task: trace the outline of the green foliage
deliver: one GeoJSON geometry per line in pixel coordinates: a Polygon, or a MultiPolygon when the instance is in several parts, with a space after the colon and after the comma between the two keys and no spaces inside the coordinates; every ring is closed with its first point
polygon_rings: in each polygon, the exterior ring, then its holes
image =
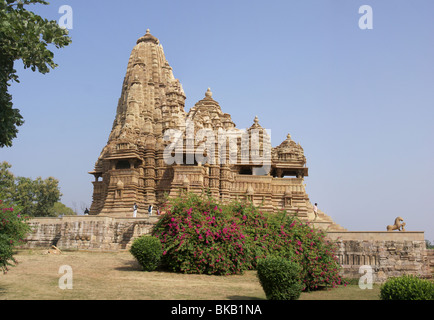
{"type": "Polygon", "coordinates": [[[380,299],[383,300],[434,300],[434,282],[427,280],[421,279],[418,277],[410,275],[405,275],[400,277],[389,278],[380,288],[380,299]]]}
{"type": "Polygon", "coordinates": [[[142,236],[136,239],[135,239],[130,249],[130,253],[134,256],[145,271],[154,271],[160,264],[163,252],[161,243],[156,237],[152,236],[142,236]]]}
{"type": "Polygon", "coordinates": [[[72,215],[76,215],[76,214],[73,210],[62,203],[60,202],[55,202],[52,209],[55,216],[63,216],[72,215]]]}
{"type": "Polygon", "coordinates": [[[0,165],[0,186],[2,187],[0,190],[0,197],[9,203],[17,203],[21,208],[21,214],[29,216],[58,216],[54,209],[54,204],[60,200],[61,194],[58,186],[59,182],[58,180],[52,177],[45,179],[39,177],[34,180],[26,177],[15,177],[9,170],[12,166],[6,162],[2,162],[0,165]]]}
{"type": "Polygon", "coordinates": [[[0,163],[0,199],[1,199],[8,202],[12,200],[14,192],[15,186],[15,177],[9,170],[11,167],[11,165],[5,161],[0,163]]]}
{"type": "Polygon", "coordinates": [[[54,54],[46,48],[49,44],[53,44],[57,48],[61,48],[70,44],[71,40],[68,36],[68,30],[59,26],[56,21],[50,21],[26,9],[25,6],[32,4],[40,4],[47,5],[49,2],[38,0],[22,0],[18,1],[6,0],[0,0],[0,147],[8,147],[12,146],[12,141],[16,136],[18,131],[17,127],[22,125],[24,122],[19,110],[14,108],[12,102],[12,97],[8,92],[9,81],[18,81],[18,77],[14,68],[14,61],[19,60],[23,62],[25,68],[31,68],[32,71],[37,71],[43,74],[48,73],[50,69],[57,67],[53,60],[54,54]]]}
{"type": "Polygon", "coordinates": [[[300,296],[303,289],[303,285],[301,279],[302,270],[301,266],[297,263],[285,258],[277,256],[270,256],[263,259],[258,260],[257,267],[257,276],[268,300],[297,300],[300,296]]]}
{"type": "Polygon", "coordinates": [[[27,217],[24,218],[16,207],[15,208],[5,204],[1,199],[0,201],[0,269],[4,273],[8,272],[8,267],[17,263],[13,256],[15,246],[20,244],[30,230],[30,226],[26,223],[27,217]]]}

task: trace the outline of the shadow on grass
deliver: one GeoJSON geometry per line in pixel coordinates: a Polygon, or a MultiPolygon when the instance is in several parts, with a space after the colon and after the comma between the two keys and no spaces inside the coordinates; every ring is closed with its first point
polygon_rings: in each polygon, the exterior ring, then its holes
{"type": "Polygon", "coordinates": [[[227,298],[230,300],[262,300],[260,301],[267,300],[262,298],[257,297],[241,296],[228,296],[227,298]]]}
{"type": "MultiPolygon", "coordinates": [[[[124,263],[124,266],[116,267],[115,270],[122,271],[141,271],[145,272],[143,268],[137,260],[131,260],[129,261],[124,263]]],[[[168,273],[179,274],[179,273],[167,270],[167,269],[162,266],[158,266],[155,270],[148,272],[159,272],[168,273]]]]}
{"type": "Polygon", "coordinates": [[[0,297],[4,296],[7,292],[7,291],[6,287],[2,286],[0,286],[0,297]]]}
{"type": "Polygon", "coordinates": [[[124,266],[119,267],[115,268],[116,270],[121,271],[143,271],[143,269],[139,263],[135,260],[131,260],[131,261],[126,262],[124,266]]]}

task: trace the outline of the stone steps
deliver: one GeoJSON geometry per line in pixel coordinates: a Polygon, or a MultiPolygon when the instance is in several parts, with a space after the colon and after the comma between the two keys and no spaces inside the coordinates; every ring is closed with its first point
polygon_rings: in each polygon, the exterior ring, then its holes
{"type": "Polygon", "coordinates": [[[318,210],[318,218],[314,221],[312,221],[312,223],[320,228],[330,231],[346,231],[348,230],[333,221],[330,216],[326,215],[325,213],[320,210],[318,210]]]}

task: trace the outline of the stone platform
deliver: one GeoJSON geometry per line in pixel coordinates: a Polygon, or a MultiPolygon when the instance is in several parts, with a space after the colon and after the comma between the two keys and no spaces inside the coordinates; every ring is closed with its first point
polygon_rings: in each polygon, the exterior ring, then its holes
{"type": "MultiPolygon", "coordinates": [[[[332,240],[337,240],[339,246],[337,257],[343,268],[343,276],[347,278],[359,278],[363,275],[359,271],[361,266],[371,266],[373,281],[379,283],[384,282],[388,277],[406,274],[412,274],[431,279],[430,261],[424,238],[424,232],[412,231],[401,232],[371,231],[350,231],[340,228],[342,230],[327,230],[328,237],[332,240]]],[[[70,216],[61,218],[35,218],[30,221],[34,232],[28,236],[24,248],[49,248],[53,245],[63,250],[82,250],[109,251],[128,250],[135,238],[151,232],[152,228],[159,218],[158,216],[134,218],[116,218],[104,216],[70,216]]]]}
{"type": "Polygon", "coordinates": [[[133,240],[142,235],[149,233],[158,219],[157,217],[132,218],[117,218],[102,216],[69,216],[61,218],[35,218],[30,221],[33,231],[26,239],[26,248],[50,247],[53,245],[61,249],[96,250],[106,251],[119,250],[127,250],[131,245],[133,240]]]}

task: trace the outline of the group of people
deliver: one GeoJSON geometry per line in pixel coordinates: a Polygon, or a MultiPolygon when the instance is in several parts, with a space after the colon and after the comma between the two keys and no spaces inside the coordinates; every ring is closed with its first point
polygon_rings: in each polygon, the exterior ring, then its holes
{"type": "MultiPolygon", "coordinates": [[[[314,219],[315,221],[318,217],[318,210],[317,203],[315,203],[313,209],[315,217],[314,219]]],[[[134,203],[133,208],[133,217],[136,217],[138,209],[138,207],[136,203],[134,203]]],[[[152,216],[153,206],[151,203],[148,207],[148,212],[149,216],[152,216]]],[[[157,215],[161,214],[160,213],[159,208],[157,208],[157,215]]]]}
{"type": "MultiPolygon", "coordinates": [[[[134,203],[133,208],[133,217],[136,217],[137,216],[138,206],[136,203],[134,203]]],[[[148,212],[149,216],[152,216],[153,209],[153,205],[151,203],[148,207],[148,212]]],[[[161,214],[160,213],[158,206],[157,209],[157,215],[161,214]]]]}

